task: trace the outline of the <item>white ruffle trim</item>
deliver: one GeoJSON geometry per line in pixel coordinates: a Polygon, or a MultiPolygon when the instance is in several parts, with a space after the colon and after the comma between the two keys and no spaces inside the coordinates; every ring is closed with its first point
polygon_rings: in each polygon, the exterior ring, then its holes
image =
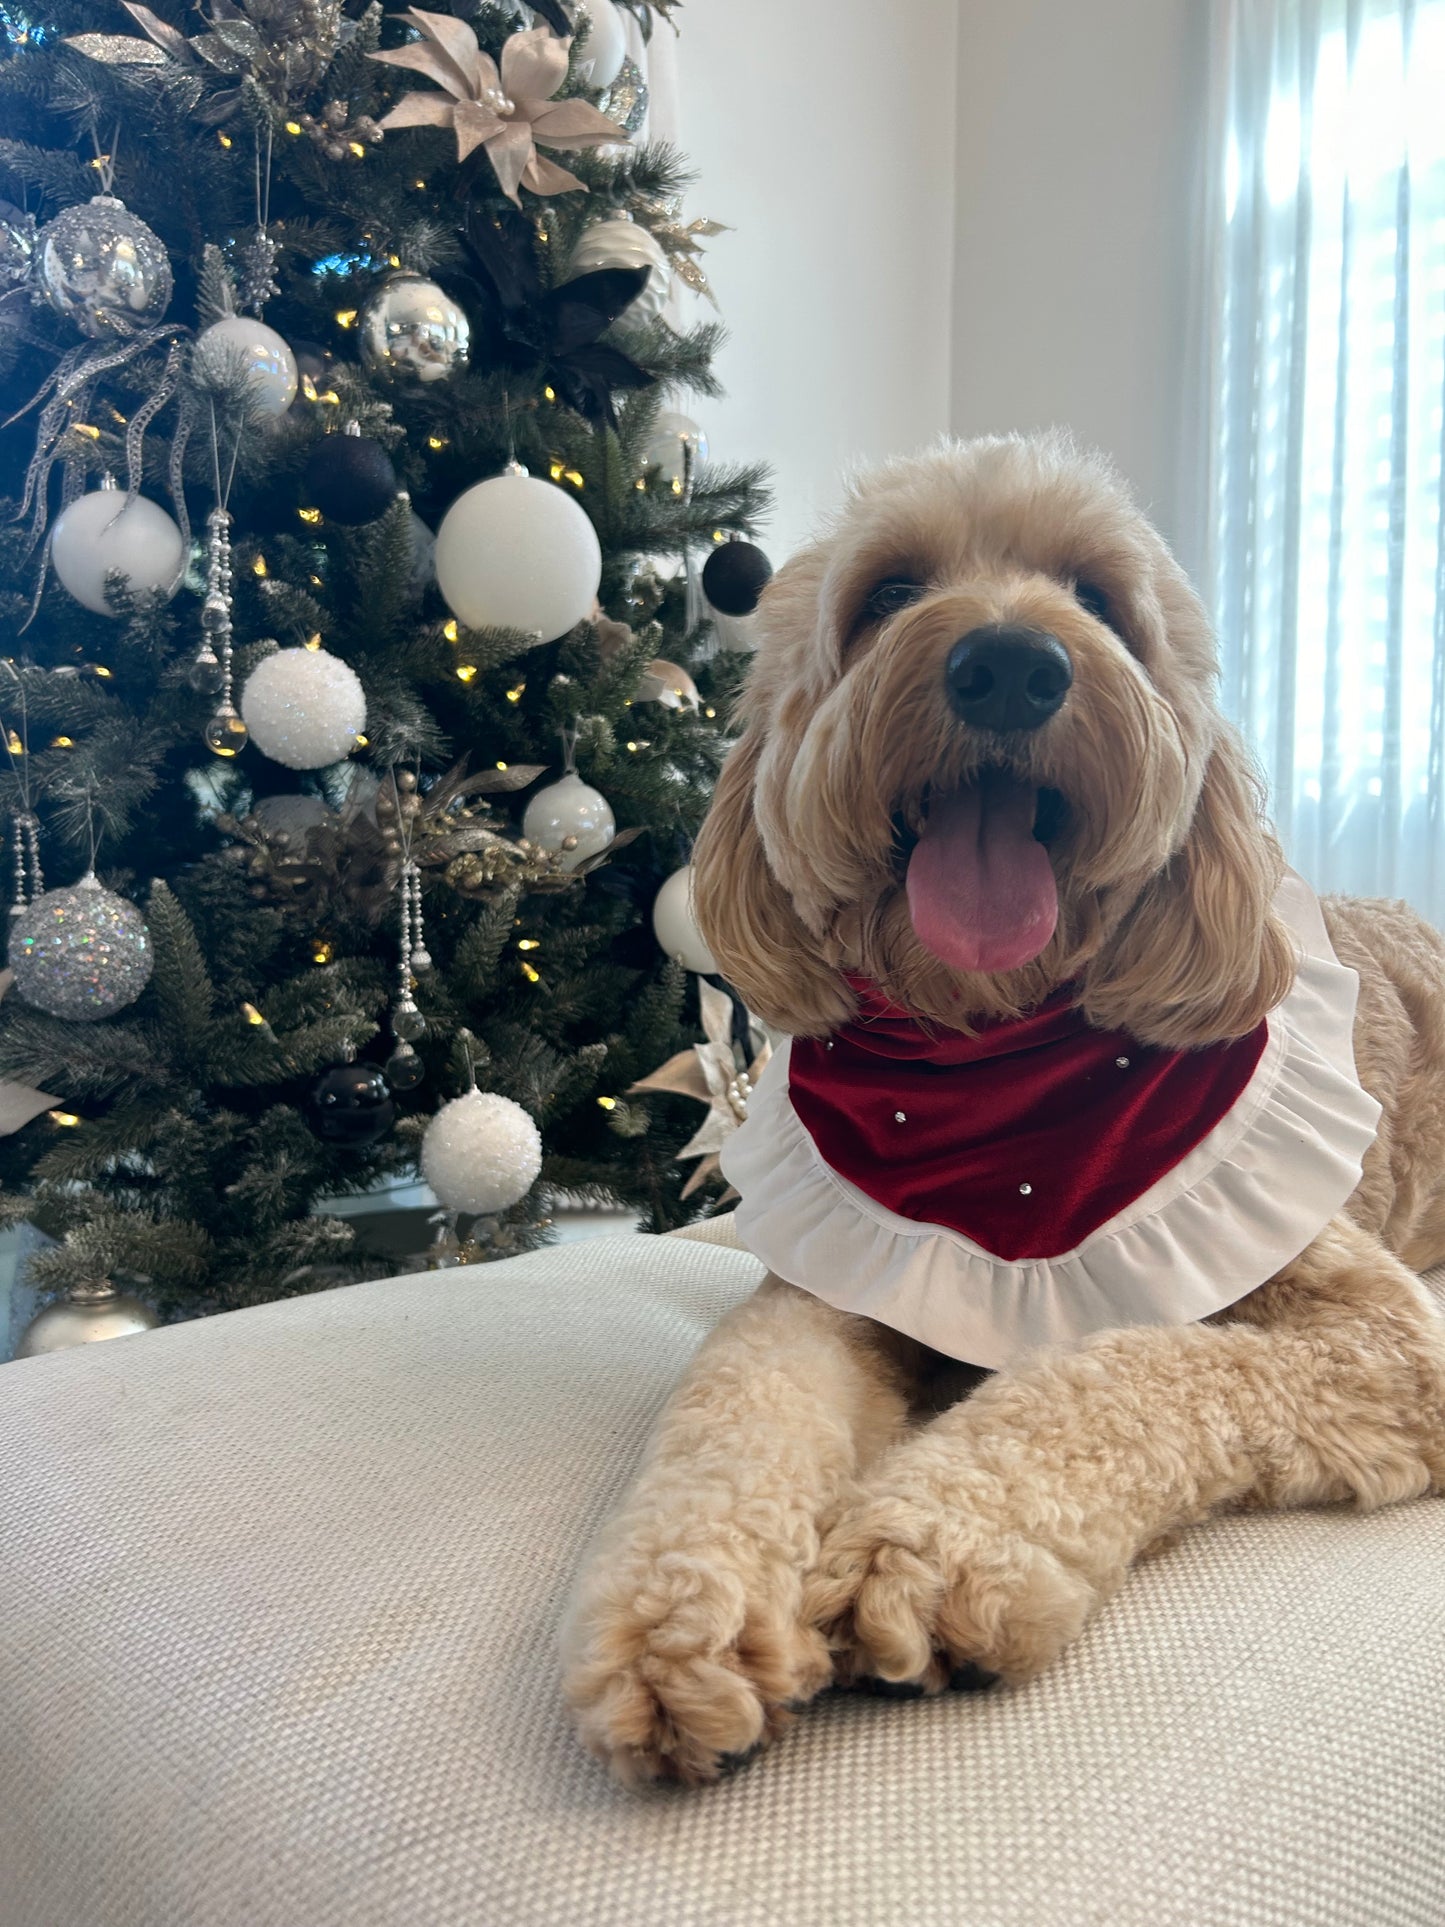
{"type": "Polygon", "coordinates": [[[1290,872],[1275,902],[1303,953],[1294,988],[1270,1016],[1267,1048],[1236,1105],[1192,1152],[1128,1206],[1068,1253],[1044,1260],[1004,1261],[950,1228],[914,1223],[875,1201],[827,1165],[789,1101],[787,1044],[775,1053],[750,1102],[748,1119],[723,1147],[722,1169],[741,1195],[735,1221],[740,1241],[775,1273],[842,1310],[871,1318],[961,1360],[997,1369],[1037,1346],[1075,1343],[1094,1331],[1125,1325],[1194,1323],[1253,1291],[1306,1248],[1354,1192],[1381,1110],[1357,1082],[1352,1037],[1358,977],[1334,957],[1317,900],[1304,881],[1290,872]]]}

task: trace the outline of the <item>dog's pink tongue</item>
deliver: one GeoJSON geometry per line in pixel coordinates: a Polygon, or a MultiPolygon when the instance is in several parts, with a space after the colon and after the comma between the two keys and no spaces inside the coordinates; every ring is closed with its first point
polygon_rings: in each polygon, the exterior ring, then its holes
{"type": "Polygon", "coordinates": [[[993,973],[1015,969],[1037,956],[1049,942],[1057,921],[1058,907],[1055,880],[1046,850],[1033,836],[1038,791],[1002,771],[991,771],[955,795],[934,802],[908,866],[906,887],[912,924],[919,941],[944,962],[960,970],[993,973]]]}

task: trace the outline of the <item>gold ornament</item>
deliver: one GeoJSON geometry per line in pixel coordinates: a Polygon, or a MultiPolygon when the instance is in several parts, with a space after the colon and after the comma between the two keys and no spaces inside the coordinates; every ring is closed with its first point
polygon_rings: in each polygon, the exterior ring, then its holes
{"type": "Polygon", "coordinates": [[[646,664],[633,699],[633,703],[655,701],[665,707],[676,710],[687,709],[698,710],[701,700],[700,694],[691,676],[679,666],[664,659],[654,659],[646,664]]]}
{"type": "MultiPolygon", "coordinates": [[[[628,1095],[655,1090],[692,1097],[708,1105],[708,1115],[690,1141],[677,1154],[678,1160],[697,1157],[701,1160],[681,1193],[685,1199],[720,1170],[719,1154],[727,1140],[746,1118],[749,1098],[771,1055],[771,1044],[755,1023],[749,1025],[755,1055],[746,1069],[739,1068],[732,1040],[732,1004],[728,996],[701,977],[697,978],[702,1026],[707,1041],[675,1056],[657,1070],[631,1086],[628,1095]]],[[[730,1186],[724,1198],[735,1196],[730,1186]]]]}
{"type": "Polygon", "coordinates": [[[586,187],[576,176],[537,153],[538,144],[560,149],[581,149],[630,140],[626,130],[580,99],[550,99],[567,76],[569,42],[542,28],[512,34],[503,45],[500,67],[480,49],[474,30],[462,20],[410,8],[401,17],[424,37],[420,41],[369,55],[373,60],[414,71],[435,82],[442,94],[416,91],[405,94],[378,123],[383,130],[422,125],[453,128],[460,160],[484,145],[503,192],[520,208],[519,185],[545,197],[586,187]]]}
{"type": "Polygon", "coordinates": [[[22,1333],[14,1353],[17,1359],[39,1356],[69,1348],[78,1344],[131,1335],[155,1327],[160,1321],[150,1309],[132,1297],[121,1294],[110,1280],[104,1278],[92,1284],[77,1287],[35,1315],[22,1333]]]}

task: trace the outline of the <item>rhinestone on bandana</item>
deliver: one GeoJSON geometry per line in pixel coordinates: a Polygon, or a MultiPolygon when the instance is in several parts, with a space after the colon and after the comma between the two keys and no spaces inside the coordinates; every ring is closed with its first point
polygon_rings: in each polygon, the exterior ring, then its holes
{"type": "Polygon", "coordinates": [[[1024,1196],[1028,1196],[1032,1195],[1033,1188],[1030,1183],[1024,1182],[1018,1187],[1020,1195],[1024,1196]]]}
{"type": "Polygon", "coordinates": [[[1128,1068],[1130,1064],[1130,1058],[1122,1055],[1115,1058],[1116,1067],[1122,1069],[1128,1068]]]}
{"type": "Polygon", "coordinates": [[[894,1112],[895,1121],[899,1123],[906,1122],[906,1112],[899,1110],[894,1112]]]}

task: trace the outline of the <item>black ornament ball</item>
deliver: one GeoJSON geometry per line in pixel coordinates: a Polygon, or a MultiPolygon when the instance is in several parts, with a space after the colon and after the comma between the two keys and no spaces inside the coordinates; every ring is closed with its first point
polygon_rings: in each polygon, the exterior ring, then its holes
{"type": "Polygon", "coordinates": [[[769,559],[757,546],[742,541],[723,543],[715,548],[704,564],[701,578],[704,595],[713,608],[723,615],[741,617],[752,613],[773,572],[769,559]]]}
{"type": "Polygon", "coordinates": [[[328,519],[346,526],[359,526],[373,521],[385,512],[397,495],[398,481],[390,456],[380,444],[369,437],[344,433],[326,436],[314,446],[306,463],[303,488],[308,502],[328,519]]]}
{"type": "Polygon", "coordinates": [[[391,1128],[395,1118],[395,1107],[389,1087],[380,1069],[372,1064],[357,1062],[337,1065],[323,1072],[311,1089],[307,1102],[307,1118],[311,1129],[323,1141],[346,1148],[359,1149],[373,1144],[391,1128]]]}

